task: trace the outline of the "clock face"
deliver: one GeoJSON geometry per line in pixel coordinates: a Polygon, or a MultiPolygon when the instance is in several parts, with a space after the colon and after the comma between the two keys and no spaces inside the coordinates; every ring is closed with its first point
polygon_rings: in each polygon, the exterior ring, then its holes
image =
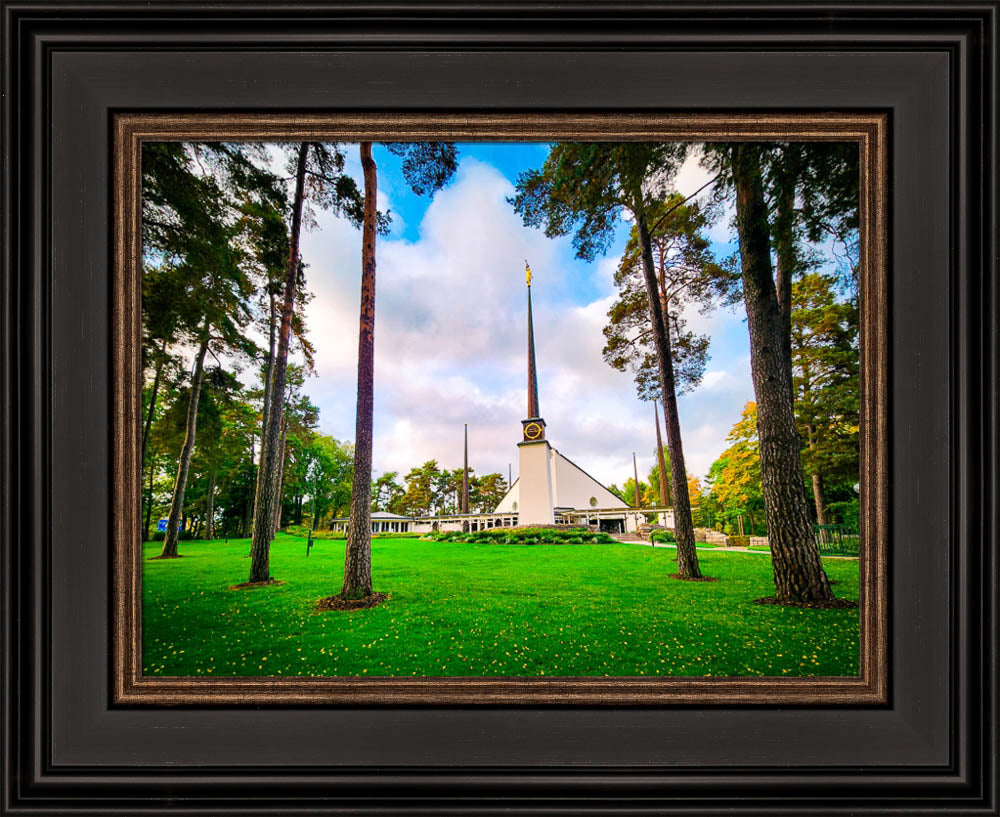
{"type": "Polygon", "coordinates": [[[536,422],[530,422],[524,428],[524,434],[526,438],[531,440],[538,439],[542,434],[542,426],[536,422]]]}

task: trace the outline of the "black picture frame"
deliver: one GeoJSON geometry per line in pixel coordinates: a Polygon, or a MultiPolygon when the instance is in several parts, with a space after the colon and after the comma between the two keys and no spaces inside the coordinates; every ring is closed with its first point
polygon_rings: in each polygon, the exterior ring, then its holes
{"type": "Polygon", "coordinates": [[[3,2],[3,368],[2,373],[3,759],[0,809],[11,814],[662,813],[997,814],[996,544],[997,540],[997,3],[981,3],[626,3],[255,3],[173,3],[3,2]],[[890,419],[890,691],[888,704],[879,706],[554,708],[371,707],[131,708],[110,705],[111,374],[111,122],[116,112],[189,110],[642,111],[876,111],[890,118],[890,419]]]}

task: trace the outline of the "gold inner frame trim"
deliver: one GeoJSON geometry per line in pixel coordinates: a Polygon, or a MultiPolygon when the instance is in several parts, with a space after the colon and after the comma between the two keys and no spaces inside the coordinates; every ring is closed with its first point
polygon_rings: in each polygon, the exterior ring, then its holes
{"type": "Polygon", "coordinates": [[[888,341],[888,115],[868,113],[767,114],[573,113],[396,114],[352,112],[324,114],[116,114],[113,123],[113,271],[112,338],[113,544],[112,701],[115,705],[522,705],[663,705],[686,704],[874,705],[888,703],[888,341]],[[859,144],[860,430],[860,478],[861,536],[859,596],[860,658],[857,677],[655,677],[422,677],[418,678],[368,677],[145,677],[141,671],[141,554],[140,549],[141,239],[140,158],[143,141],[435,141],[845,141],[859,144]]]}

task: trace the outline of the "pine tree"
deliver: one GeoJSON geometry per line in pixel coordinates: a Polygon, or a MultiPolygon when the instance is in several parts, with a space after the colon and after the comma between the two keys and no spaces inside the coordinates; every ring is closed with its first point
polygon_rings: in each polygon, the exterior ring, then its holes
{"type": "Polygon", "coordinates": [[[249,583],[270,581],[270,546],[280,512],[281,492],[281,471],[284,460],[283,430],[288,357],[295,321],[296,296],[300,289],[303,268],[299,249],[304,216],[310,203],[345,217],[353,223],[360,223],[365,208],[353,178],[344,173],[344,155],[336,145],[303,142],[290,147],[289,166],[294,178],[286,267],[275,350],[270,363],[265,394],[266,411],[263,420],[259,466],[255,494],[249,583]]]}
{"type": "Polygon", "coordinates": [[[677,402],[677,376],[671,336],[665,316],[656,267],[653,233],[659,228],[655,215],[670,197],[673,178],[688,150],[682,143],[607,143],[595,144],[563,143],[553,146],[541,169],[524,172],[518,178],[515,196],[510,200],[526,225],[541,227],[550,238],[571,233],[578,258],[592,260],[609,248],[623,213],[631,214],[635,227],[635,246],[644,285],[651,346],[655,349],[656,371],[666,419],[666,431],[673,485],[679,577],[698,579],[701,575],[695,544],[677,402]]]}
{"type": "MultiPolygon", "coordinates": [[[[380,225],[376,208],[377,190],[377,167],[373,157],[372,143],[364,142],[359,145],[364,182],[364,197],[362,239],[362,267],[354,473],[351,509],[345,556],[344,581],[340,597],[345,600],[363,599],[372,595],[370,515],[371,511],[371,480],[374,385],[374,341],[376,261],[376,240],[380,225]]],[[[432,192],[447,184],[457,168],[455,146],[447,143],[391,143],[386,145],[389,152],[402,158],[401,169],[407,184],[418,195],[432,192]]]]}
{"type": "Polygon", "coordinates": [[[821,561],[804,495],[799,436],[793,407],[791,377],[782,322],[771,261],[770,235],[761,164],[761,145],[744,143],[729,148],[735,191],[742,285],[750,337],[752,376],[757,404],[762,486],[767,518],[777,600],[784,602],[827,604],[833,600],[833,594],[821,561]]]}
{"type": "Polygon", "coordinates": [[[857,304],[852,300],[838,296],[836,279],[830,275],[809,272],[794,283],[792,293],[792,339],[793,389],[796,416],[803,442],[803,466],[810,479],[818,524],[829,524],[825,498],[825,485],[830,480],[851,483],[857,481],[859,465],[859,361],[857,304]]]}

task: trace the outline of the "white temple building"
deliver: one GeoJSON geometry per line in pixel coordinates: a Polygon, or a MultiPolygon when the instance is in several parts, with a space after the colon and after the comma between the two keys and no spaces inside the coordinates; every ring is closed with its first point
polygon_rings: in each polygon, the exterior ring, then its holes
{"type": "Polygon", "coordinates": [[[537,378],[531,297],[531,272],[526,268],[528,295],[528,391],[527,418],[522,421],[523,440],[519,443],[519,476],[495,510],[496,513],[518,513],[517,525],[585,524],[614,532],[632,532],[646,517],[630,507],[621,498],[552,446],[546,438],[546,424],[539,411],[537,378]]]}

